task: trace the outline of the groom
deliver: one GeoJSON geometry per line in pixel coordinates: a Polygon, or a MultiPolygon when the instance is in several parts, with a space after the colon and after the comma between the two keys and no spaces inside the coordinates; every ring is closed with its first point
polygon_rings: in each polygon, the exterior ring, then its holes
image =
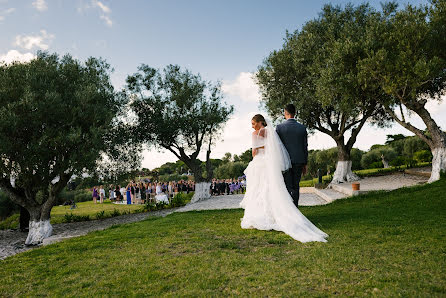
{"type": "Polygon", "coordinates": [[[294,104],[289,104],[285,107],[284,114],[286,121],[285,121],[276,127],[276,131],[289,154],[292,166],[292,167],[283,173],[285,184],[289,193],[293,199],[295,205],[298,207],[299,195],[299,184],[302,174],[306,174],[308,157],[307,132],[305,126],[299,123],[294,119],[296,110],[294,104]]]}

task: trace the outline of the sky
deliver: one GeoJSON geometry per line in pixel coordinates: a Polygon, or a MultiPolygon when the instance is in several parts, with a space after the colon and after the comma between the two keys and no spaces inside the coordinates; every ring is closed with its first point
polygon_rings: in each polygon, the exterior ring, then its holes
{"type": "MultiPolygon", "coordinates": [[[[235,112],[227,122],[221,138],[212,150],[211,158],[221,158],[227,152],[239,154],[250,148],[251,118],[256,113],[268,114],[259,107],[260,96],[252,75],[271,51],[281,48],[287,30],[291,32],[301,28],[306,22],[317,17],[325,3],[344,5],[349,2],[360,5],[363,1],[240,0],[187,0],[161,0],[157,1],[143,0],[0,0],[0,61],[30,61],[39,49],[62,54],[68,53],[82,61],[91,56],[104,58],[114,69],[111,78],[116,89],[124,88],[126,75],[133,74],[141,63],[160,69],[169,64],[177,64],[201,75],[203,79],[222,82],[222,90],[225,96],[225,102],[234,106],[235,112]]],[[[388,134],[413,134],[396,124],[388,128],[380,129],[365,125],[354,146],[366,151],[374,144],[384,143],[388,134]]],[[[144,151],[142,167],[152,169],[177,158],[171,153],[150,149],[144,151]]],[[[331,138],[321,133],[313,133],[309,138],[309,149],[327,149],[336,145],[331,138]]],[[[441,128],[446,129],[446,100],[439,104],[430,102],[427,107],[441,128]]],[[[423,129],[422,120],[413,115],[409,120],[423,129]]],[[[402,5],[409,3],[417,5],[428,1],[415,0],[411,1],[397,1],[402,5]]],[[[380,1],[368,1],[373,7],[380,8],[380,1]]],[[[200,158],[204,159],[204,151],[200,158]]]]}

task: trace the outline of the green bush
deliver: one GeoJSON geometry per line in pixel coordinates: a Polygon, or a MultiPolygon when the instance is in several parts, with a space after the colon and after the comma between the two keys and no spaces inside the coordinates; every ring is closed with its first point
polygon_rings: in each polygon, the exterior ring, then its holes
{"type": "Polygon", "coordinates": [[[115,208],[110,214],[112,217],[119,216],[121,215],[121,212],[115,208]]]}
{"type": "Polygon", "coordinates": [[[0,221],[0,230],[13,229],[17,229],[19,226],[19,221],[20,215],[21,214],[17,213],[15,214],[14,214],[2,221],[0,221]]]}
{"type": "Polygon", "coordinates": [[[8,218],[11,215],[20,211],[19,206],[11,201],[8,195],[1,191],[0,192],[0,220],[8,218]]]}
{"type": "Polygon", "coordinates": [[[217,177],[220,179],[230,179],[239,177],[243,175],[243,171],[247,168],[247,163],[243,161],[237,161],[235,162],[228,162],[224,163],[218,167],[214,170],[215,177],[217,177]]]}
{"type": "Polygon", "coordinates": [[[82,202],[91,201],[92,199],[92,194],[87,190],[82,190],[78,191],[75,192],[79,192],[74,196],[74,201],[78,203],[78,202],[82,202]]]}
{"type": "Polygon", "coordinates": [[[90,220],[90,216],[88,215],[76,215],[72,213],[66,213],[64,216],[63,222],[69,223],[72,222],[77,222],[88,221],[90,220]]]}
{"type": "Polygon", "coordinates": [[[171,200],[170,205],[172,207],[178,207],[183,206],[185,205],[187,200],[188,200],[188,194],[182,193],[178,193],[178,194],[174,196],[171,200]]]}
{"type": "Polygon", "coordinates": [[[432,161],[433,156],[432,155],[431,151],[427,150],[422,150],[415,152],[413,155],[414,158],[418,163],[423,162],[428,162],[432,161]]]}
{"type": "Polygon", "coordinates": [[[102,211],[97,212],[95,218],[96,216],[96,219],[100,220],[106,218],[105,211],[106,210],[102,210],[102,211]]]}
{"type": "Polygon", "coordinates": [[[390,165],[395,167],[400,166],[406,165],[406,158],[402,156],[399,156],[397,157],[393,160],[389,162],[390,165]]]}
{"type": "Polygon", "coordinates": [[[78,189],[70,191],[65,189],[59,194],[58,199],[58,204],[60,205],[68,201],[73,201],[77,203],[81,202],[90,201],[92,200],[92,194],[89,190],[83,189],[78,189]]]}
{"type": "Polygon", "coordinates": [[[385,160],[390,164],[396,157],[397,159],[397,155],[396,151],[391,147],[389,146],[382,146],[371,150],[363,155],[361,159],[361,165],[363,169],[383,168],[382,160],[381,156],[383,155],[385,160]]]}

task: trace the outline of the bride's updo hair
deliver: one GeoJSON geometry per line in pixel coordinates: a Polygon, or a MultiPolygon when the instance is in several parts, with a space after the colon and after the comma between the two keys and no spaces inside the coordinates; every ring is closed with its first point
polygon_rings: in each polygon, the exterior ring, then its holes
{"type": "Polygon", "coordinates": [[[265,118],[260,114],[255,114],[257,115],[253,116],[252,120],[256,121],[254,122],[258,122],[262,123],[262,124],[265,128],[267,125],[265,118]]]}

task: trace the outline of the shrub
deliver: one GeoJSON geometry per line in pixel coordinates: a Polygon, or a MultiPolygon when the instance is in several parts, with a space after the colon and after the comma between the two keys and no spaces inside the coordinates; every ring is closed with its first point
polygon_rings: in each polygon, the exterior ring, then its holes
{"type": "Polygon", "coordinates": [[[399,156],[397,157],[389,163],[390,165],[395,167],[405,165],[406,163],[406,158],[403,157],[403,156],[399,156]]]}
{"type": "Polygon", "coordinates": [[[121,212],[115,208],[111,213],[110,215],[113,217],[118,216],[122,215],[121,214],[121,212]]]}
{"type": "Polygon", "coordinates": [[[82,202],[91,201],[92,199],[92,194],[87,190],[80,190],[75,192],[77,192],[77,193],[74,197],[74,201],[77,202],[82,202]]]}
{"type": "Polygon", "coordinates": [[[178,207],[183,206],[185,205],[187,200],[188,200],[188,194],[180,193],[176,194],[171,200],[170,205],[172,207],[178,207]]]}
{"type": "Polygon", "coordinates": [[[20,211],[19,206],[11,201],[8,195],[0,190],[0,220],[5,219],[11,215],[20,211]]]}
{"type": "Polygon", "coordinates": [[[75,222],[88,221],[90,220],[90,216],[88,215],[76,215],[72,213],[68,214],[67,212],[64,216],[63,222],[69,223],[70,222],[75,222]]]}
{"type": "Polygon", "coordinates": [[[106,210],[102,210],[102,211],[97,212],[95,218],[96,216],[96,219],[100,220],[106,218],[105,211],[106,210]]]}
{"type": "Polygon", "coordinates": [[[156,209],[156,204],[150,201],[147,201],[145,205],[143,207],[144,212],[151,211],[157,210],[156,209]]]}
{"type": "Polygon", "coordinates": [[[427,150],[422,150],[415,152],[413,155],[414,159],[419,163],[424,162],[429,162],[431,161],[433,157],[431,151],[427,150]]]}
{"type": "Polygon", "coordinates": [[[64,203],[65,202],[70,201],[79,202],[83,202],[92,200],[92,195],[90,191],[89,190],[81,189],[69,191],[65,189],[59,194],[58,199],[58,203],[59,205],[64,203]]]}
{"type": "Polygon", "coordinates": [[[390,163],[396,158],[397,158],[397,154],[395,150],[389,146],[384,146],[371,150],[363,155],[361,159],[361,166],[365,169],[377,168],[381,168],[383,167],[382,163],[382,159],[381,155],[383,155],[386,161],[390,163]]]}
{"type": "Polygon", "coordinates": [[[0,221],[0,230],[11,229],[15,229],[19,227],[19,219],[20,215],[21,214],[17,213],[15,214],[14,214],[2,221],[0,221]]]}

